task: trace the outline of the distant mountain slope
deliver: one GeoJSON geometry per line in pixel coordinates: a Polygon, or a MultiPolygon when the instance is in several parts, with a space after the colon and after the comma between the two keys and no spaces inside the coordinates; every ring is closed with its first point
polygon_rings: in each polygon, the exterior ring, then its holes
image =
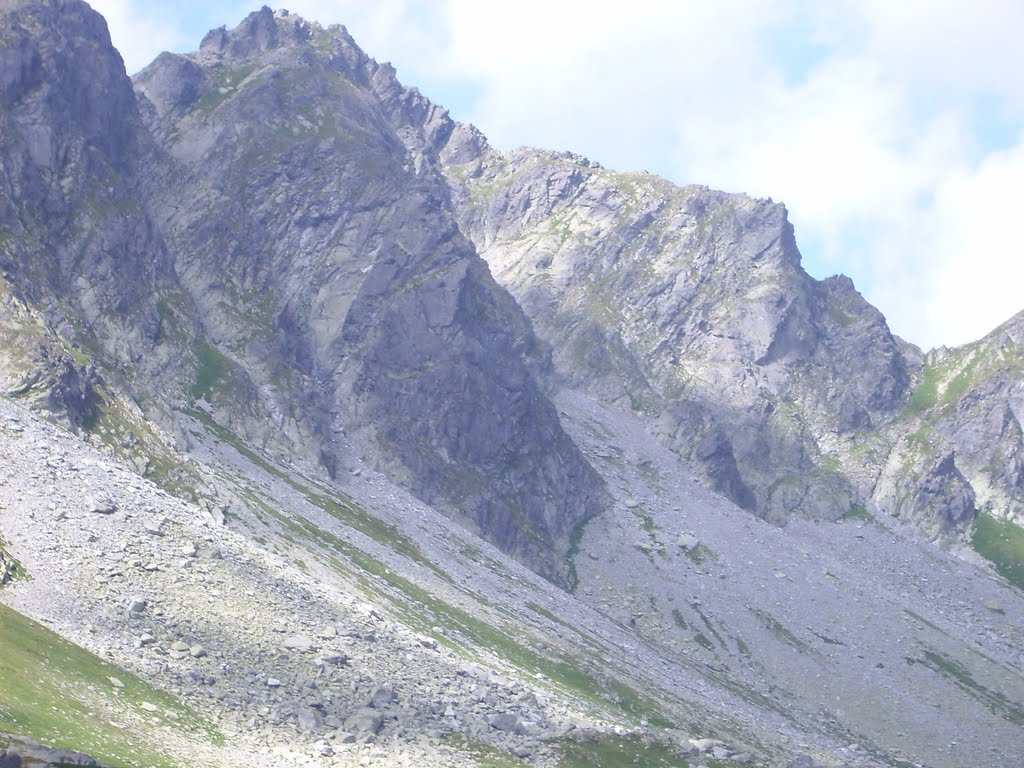
{"type": "Polygon", "coordinates": [[[782,205],[695,187],[679,187],[647,174],[613,173],[576,156],[529,150],[503,154],[486,148],[448,163],[463,226],[496,273],[532,317],[541,336],[554,345],[558,370],[566,381],[653,420],[651,428],[722,493],[767,519],[781,522],[795,514],[833,520],[867,498],[871,486],[841,471],[849,446],[863,434],[891,421],[900,408],[913,370],[904,345],[891,335],[880,313],[861,298],[847,278],[814,281],[802,270],[792,228],[782,205]]]}
{"type": "Polygon", "coordinates": [[[1024,411],[1024,314],[1019,314],[979,341],[953,349],[938,349],[927,354],[914,389],[904,407],[901,431],[874,495],[878,503],[896,514],[906,515],[933,537],[971,521],[976,511],[1024,524],[1024,432],[1020,426],[1024,411]],[[931,489],[948,499],[939,518],[930,517],[919,499],[931,489]]]}
{"type": "Polygon", "coordinates": [[[891,334],[881,313],[863,299],[846,276],[814,281],[804,271],[784,206],[696,186],[680,187],[648,174],[614,172],[575,155],[531,150],[496,152],[471,126],[455,131],[443,158],[462,227],[533,320],[539,335],[553,346],[557,371],[565,383],[633,411],[661,441],[679,454],[709,486],[765,519],[781,523],[795,516],[832,520],[871,504],[902,514],[927,536],[949,541],[967,534],[978,510],[1019,521],[1024,497],[1020,460],[1024,447],[1016,414],[1022,382],[1016,319],[977,344],[926,355],[891,334]]]}

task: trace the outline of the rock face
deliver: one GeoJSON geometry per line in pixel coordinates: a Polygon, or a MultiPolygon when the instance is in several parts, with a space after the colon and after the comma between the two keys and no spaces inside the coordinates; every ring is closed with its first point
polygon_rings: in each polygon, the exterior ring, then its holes
{"type": "Polygon", "coordinates": [[[862,298],[848,277],[813,280],[802,270],[792,228],[782,205],[695,187],[678,187],[647,174],[615,173],[575,155],[529,150],[498,153],[473,128],[454,129],[442,155],[461,223],[502,283],[518,298],[542,338],[551,343],[560,380],[646,418],[653,435],[681,456],[707,485],[771,522],[782,523],[794,515],[833,520],[864,503],[899,514],[932,539],[948,540],[966,531],[980,510],[1019,521],[1024,520],[1024,446],[1019,418],[1024,370],[1020,348],[1023,320],[1019,316],[976,344],[926,355],[891,334],[882,315],[862,298]]]}
{"type": "Polygon", "coordinates": [[[342,458],[334,436],[343,433],[379,452],[379,463],[425,499],[451,508],[497,544],[558,579],[569,534],[578,522],[602,507],[600,482],[563,431],[540,385],[550,361],[514,300],[497,286],[450,214],[445,183],[435,167],[432,133],[452,125],[445,114],[396,80],[393,68],[370,60],[340,26],[324,29],[265,8],[231,31],[211,32],[193,57],[163,55],[135,79],[149,127],[176,162],[157,202],[184,288],[201,312],[210,343],[229,360],[234,373],[202,393],[249,437],[264,438],[268,410],[294,450],[312,443],[331,470],[342,458]]]}
{"type": "Polygon", "coordinates": [[[502,283],[510,289],[533,320],[540,336],[554,345],[557,370],[565,382],[654,419],[652,429],[716,489],[765,518],[779,523],[794,515],[835,519],[869,494],[872,486],[842,471],[848,442],[893,419],[908,388],[909,366],[900,342],[891,335],[881,314],[863,300],[847,277],[815,281],[802,270],[792,228],[782,205],[695,187],[679,188],[650,175],[613,173],[577,156],[527,150],[500,154],[478,141],[470,146],[456,133],[444,158],[462,223],[502,283]]]}
{"type": "Polygon", "coordinates": [[[104,19],[82,2],[54,0],[47,2],[13,2],[4,4],[0,46],[0,259],[4,282],[25,304],[45,310],[45,324],[66,343],[100,348],[112,362],[134,364],[152,352],[162,327],[155,292],[170,284],[172,269],[168,255],[145,210],[142,171],[152,163],[152,145],[135,109],[135,98],[119,55],[111,46],[104,19]]]}
{"type": "Polygon", "coordinates": [[[1024,315],[1019,314],[978,342],[953,350],[941,349],[928,353],[904,410],[904,419],[875,492],[877,504],[907,518],[932,538],[943,538],[970,523],[978,512],[985,512],[1024,524],[1024,435],[1020,419],[1024,409],[1024,315]]]}
{"type": "MultiPolygon", "coordinates": [[[[106,379],[131,385],[166,422],[172,410],[204,399],[218,420],[246,439],[283,455],[304,454],[336,472],[350,450],[371,453],[382,468],[425,500],[445,507],[498,545],[555,580],[565,578],[563,555],[574,527],[605,504],[601,481],[565,434],[544,389],[551,360],[513,299],[498,287],[451,215],[445,181],[437,170],[436,146],[453,125],[444,112],[397,82],[393,68],[369,60],[340,26],[325,29],[264,7],[233,30],[212,31],[194,56],[162,55],[130,84],[100,17],[81,2],[23,3],[5,8],[0,79],[4,84],[0,218],[5,276],[17,301],[29,310],[51,304],[55,309],[34,319],[51,357],[85,345],[106,379]]],[[[67,385],[88,405],[91,370],[73,369],[67,385]]],[[[87,424],[90,416],[73,412],[67,420],[87,424]]]]}

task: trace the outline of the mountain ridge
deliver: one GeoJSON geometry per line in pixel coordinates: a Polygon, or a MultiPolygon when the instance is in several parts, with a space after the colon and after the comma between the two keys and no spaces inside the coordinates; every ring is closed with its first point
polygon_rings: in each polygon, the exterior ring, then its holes
{"type": "MultiPolygon", "coordinates": [[[[1004,562],[995,576],[972,521],[1015,517],[1021,490],[1019,316],[974,345],[924,354],[894,336],[848,278],[807,276],[783,205],[608,169],[576,155],[527,149],[502,153],[367,56],[346,32],[263,7],[232,30],[211,30],[194,54],[163,54],[130,82],[97,14],[75,0],[7,0],[0,8],[0,82],[14,84],[0,114],[0,254],[4,265],[0,318],[0,536],[19,574],[2,599],[117,666],[74,656],[91,677],[62,666],[4,676],[18,697],[0,701],[0,725],[43,740],[51,694],[110,715],[109,750],[97,756],[115,766],[141,763],[117,735],[134,722],[143,748],[165,741],[183,763],[290,765],[586,765],[949,766],[1020,759],[1024,598],[1004,562]],[[34,147],[40,129],[70,148],[58,165],[34,147]],[[125,132],[111,144],[92,120],[101,114],[125,132]],[[77,60],[95,79],[80,89],[65,73],[77,60]]],[[[25,637],[57,642],[23,618],[10,619],[25,637]]],[[[69,715],[62,726],[93,745],[69,715]]]]}

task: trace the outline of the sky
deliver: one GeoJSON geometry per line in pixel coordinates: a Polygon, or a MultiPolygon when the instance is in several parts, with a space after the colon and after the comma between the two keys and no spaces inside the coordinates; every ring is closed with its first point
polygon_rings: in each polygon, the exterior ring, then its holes
{"type": "MultiPolygon", "coordinates": [[[[680,184],[694,183],[783,202],[789,210],[806,270],[818,279],[842,272],[853,278],[860,291],[885,314],[894,332],[925,349],[976,340],[1024,308],[1024,252],[1015,228],[1024,200],[1024,2],[1014,0],[525,0],[284,0],[284,7],[314,22],[344,24],[369,56],[394,63],[400,79],[449,109],[457,120],[474,123],[499,150],[526,145],[577,152],[616,170],[648,170],[680,184]]],[[[194,51],[208,28],[236,25],[257,4],[228,0],[178,0],[92,0],[93,7],[104,14],[130,74],[140,69],[163,50],[194,51]]]]}

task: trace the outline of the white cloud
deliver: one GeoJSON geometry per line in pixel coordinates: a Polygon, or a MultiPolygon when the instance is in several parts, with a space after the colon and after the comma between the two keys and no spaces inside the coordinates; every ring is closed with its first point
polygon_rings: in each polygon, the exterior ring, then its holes
{"type": "Polygon", "coordinates": [[[1017,228],[1024,175],[1024,139],[1011,149],[991,154],[978,167],[949,174],[937,189],[934,203],[924,216],[923,226],[928,234],[913,254],[913,263],[920,267],[916,275],[906,273],[903,290],[887,299],[895,305],[902,298],[900,322],[907,325],[909,334],[930,335],[950,345],[978,338],[1024,308],[1024,256],[1017,228]]]}
{"type": "Polygon", "coordinates": [[[181,40],[176,26],[168,23],[166,9],[148,7],[135,0],[91,0],[90,5],[106,18],[113,42],[124,60],[127,72],[132,75],[150,62],[159,52],[176,48],[181,40]]]}

